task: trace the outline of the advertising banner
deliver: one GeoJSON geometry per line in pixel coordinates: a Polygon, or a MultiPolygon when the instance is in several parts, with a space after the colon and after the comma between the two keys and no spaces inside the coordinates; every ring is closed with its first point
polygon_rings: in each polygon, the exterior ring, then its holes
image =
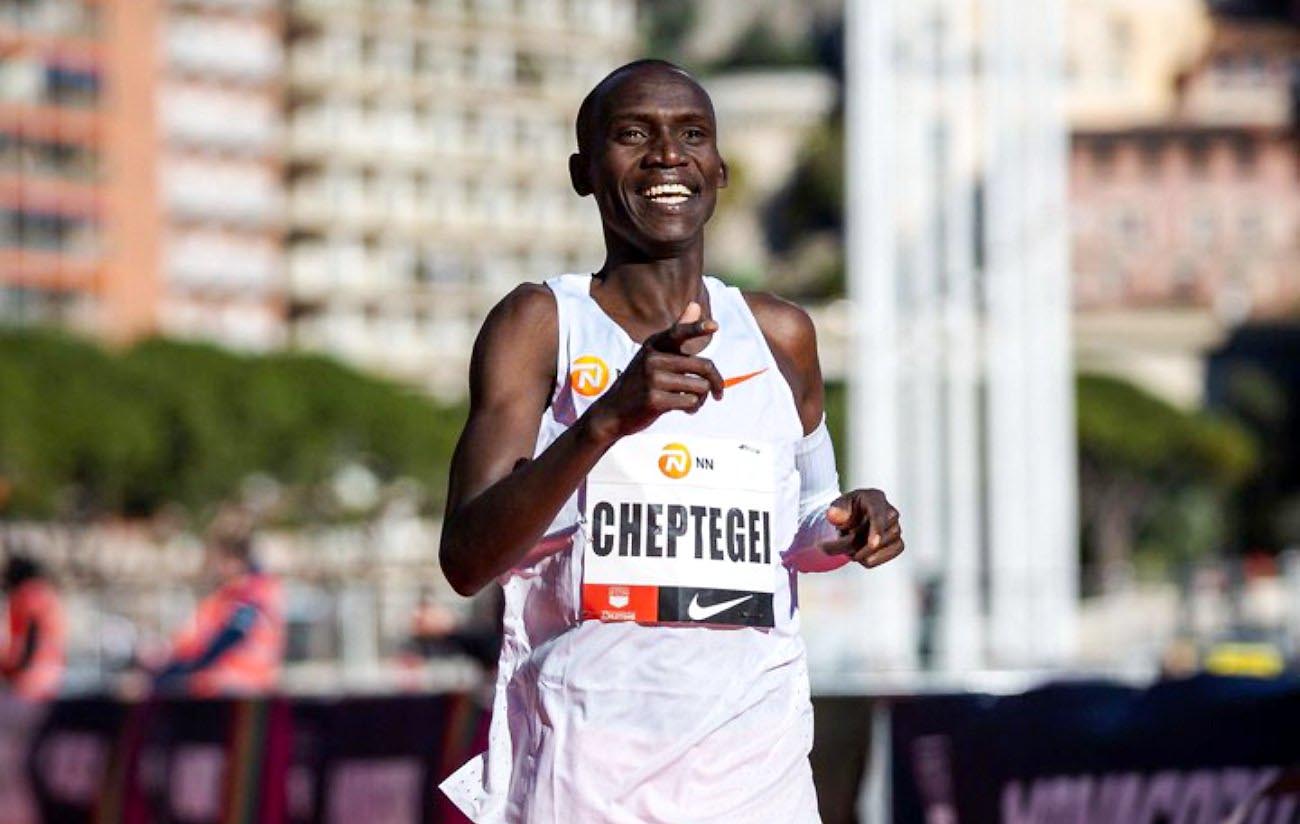
{"type": "Polygon", "coordinates": [[[485,745],[488,713],[475,696],[464,694],[322,699],[273,697],[243,700],[118,702],[107,699],[71,699],[44,705],[0,699],[0,824],[57,824],[94,821],[103,824],[292,824],[363,821],[367,824],[440,824],[465,820],[436,789],[439,782],[485,745]]]}
{"type": "Polygon", "coordinates": [[[1105,684],[1053,685],[1015,696],[955,695],[901,699],[892,706],[892,807],[894,824],[956,824],[960,822],[1019,824],[1223,824],[1228,821],[1262,824],[1300,823],[1300,785],[1292,768],[1300,763],[1300,681],[1216,678],[1207,676],[1137,689],[1105,684]]]}

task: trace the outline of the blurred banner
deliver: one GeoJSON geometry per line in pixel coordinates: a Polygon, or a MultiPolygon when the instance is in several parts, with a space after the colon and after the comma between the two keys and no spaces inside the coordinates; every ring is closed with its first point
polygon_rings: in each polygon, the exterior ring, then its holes
{"type": "Polygon", "coordinates": [[[972,695],[924,697],[900,700],[892,708],[892,803],[894,824],[975,822],[1100,824],[1104,822],[1215,824],[1232,821],[1280,824],[1300,821],[1300,787],[1288,778],[1300,761],[1300,680],[1227,679],[1208,676],[1162,684],[1143,690],[1104,684],[1053,686],[1010,697],[972,695]]]}
{"type": "Polygon", "coordinates": [[[173,701],[126,704],[103,699],[65,700],[46,706],[0,700],[0,821],[9,824],[95,821],[104,824],[238,824],[285,824],[365,821],[369,824],[426,824],[465,821],[437,790],[438,782],[486,744],[487,713],[472,695],[443,695],[332,699],[276,698],[203,702],[173,701]]]}

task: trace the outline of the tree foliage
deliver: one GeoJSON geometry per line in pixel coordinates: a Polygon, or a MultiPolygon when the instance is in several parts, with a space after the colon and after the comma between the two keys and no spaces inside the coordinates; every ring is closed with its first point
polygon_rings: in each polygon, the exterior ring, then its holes
{"type": "Polygon", "coordinates": [[[1119,378],[1086,374],[1077,380],[1077,416],[1085,557],[1092,562],[1095,586],[1102,586],[1127,567],[1136,551],[1147,552],[1167,562],[1184,561],[1224,547],[1231,532],[1228,499],[1258,464],[1258,449],[1248,432],[1233,422],[1203,413],[1185,412],[1119,378]]]}
{"type": "Polygon", "coordinates": [[[759,17],[740,36],[726,55],[709,68],[714,72],[756,69],[814,67],[818,65],[818,56],[810,37],[805,35],[785,36],[779,35],[769,21],[759,17]]]}
{"type": "Polygon", "coordinates": [[[108,515],[146,515],[174,503],[196,512],[238,495],[251,477],[270,478],[283,490],[287,517],[337,515],[329,487],[343,468],[362,465],[381,482],[409,479],[416,481],[426,507],[437,506],[463,410],[439,408],[426,398],[390,382],[366,376],[323,357],[297,354],[239,355],[207,345],[151,340],[114,354],[85,341],[54,333],[25,331],[0,334],[0,515],[81,518],[108,515]]]}
{"type": "Polygon", "coordinates": [[[639,4],[639,25],[645,57],[662,59],[681,64],[684,60],[685,42],[696,23],[698,15],[697,4],[692,0],[652,0],[639,4]]]}

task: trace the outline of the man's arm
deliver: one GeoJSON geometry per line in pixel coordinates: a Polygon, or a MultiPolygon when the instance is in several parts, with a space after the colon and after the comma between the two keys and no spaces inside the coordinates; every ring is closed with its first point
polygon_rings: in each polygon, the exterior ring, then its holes
{"type": "Polygon", "coordinates": [[[197,655],[175,659],[156,675],[154,681],[155,688],[166,691],[180,688],[188,677],[211,666],[228,651],[244,641],[258,618],[258,610],[254,605],[245,603],[239,606],[220,629],[214,633],[204,648],[197,655]]]}
{"type": "MultiPolygon", "coordinates": [[[[788,563],[802,571],[823,571],[838,566],[833,556],[846,556],[868,567],[878,566],[897,556],[904,549],[897,511],[879,489],[859,489],[840,495],[824,509],[824,522],[839,533],[839,537],[828,540],[834,533],[807,528],[801,522],[800,535],[818,536],[816,541],[805,547],[793,547],[788,563]]],[[[820,430],[824,414],[824,387],[817,350],[815,328],[808,314],[799,306],[767,293],[745,293],[745,298],[762,331],[780,370],[790,385],[807,443],[820,439],[826,443],[821,448],[829,453],[829,441],[820,430]]],[[[822,462],[830,462],[833,471],[833,455],[822,462]]]]}
{"type": "Polygon", "coordinates": [[[537,457],[533,456],[540,421],[556,377],[558,330],[554,295],[544,286],[528,284],[518,287],[490,313],[476,343],[470,367],[470,415],[453,457],[439,558],[446,578],[458,593],[469,596],[521,561],[595,464],[620,437],[642,429],[666,411],[698,409],[711,392],[720,398],[723,381],[710,361],[680,354],[682,343],[717,330],[713,321],[700,321],[700,308],[693,303],[677,324],[651,337],[616,381],[576,422],[537,457]]]}
{"type": "Polygon", "coordinates": [[[13,655],[9,650],[0,649],[0,662],[3,666],[0,677],[13,678],[25,671],[30,665],[35,656],[40,639],[40,623],[36,621],[30,621],[27,626],[27,630],[23,637],[11,639],[11,650],[17,650],[18,655],[11,660],[6,656],[13,655]]]}
{"type": "Polygon", "coordinates": [[[470,414],[452,459],[447,505],[440,547],[440,563],[451,586],[463,595],[473,594],[520,559],[537,540],[602,451],[577,425],[536,460],[532,460],[539,425],[555,380],[558,331],[555,298],[546,286],[524,283],[502,300],[487,317],[474,348],[470,366],[470,414]]]}

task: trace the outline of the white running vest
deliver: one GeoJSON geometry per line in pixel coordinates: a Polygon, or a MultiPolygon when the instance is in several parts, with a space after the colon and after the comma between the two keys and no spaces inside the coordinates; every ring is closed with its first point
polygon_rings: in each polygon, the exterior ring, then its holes
{"type": "MultiPolygon", "coordinates": [[[[795,534],[799,488],[793,450],[804,433],[792,395],[741,292],[705,277],[713,317],[720,327],[703,351],[729,384],[721,402],[709,398],[695,415],[670,411],[643,432],[615,446],[555,518],[545,540],[501,580],[505,596],[504,631],[488,749],[445,780],[441,788],[470,819],[481,824],[803,823],[819,821],[808,756],[812,741],[812,717],[804,648],[800,637],[795,577],[779,560],[795,534]]],[[[540,454],[602,394],[641,347],[590,298],[591,275],[570,275],[549,279],[558,308],[559,346],[554,393],[539,428],[535,454],[540,454]]]]}

